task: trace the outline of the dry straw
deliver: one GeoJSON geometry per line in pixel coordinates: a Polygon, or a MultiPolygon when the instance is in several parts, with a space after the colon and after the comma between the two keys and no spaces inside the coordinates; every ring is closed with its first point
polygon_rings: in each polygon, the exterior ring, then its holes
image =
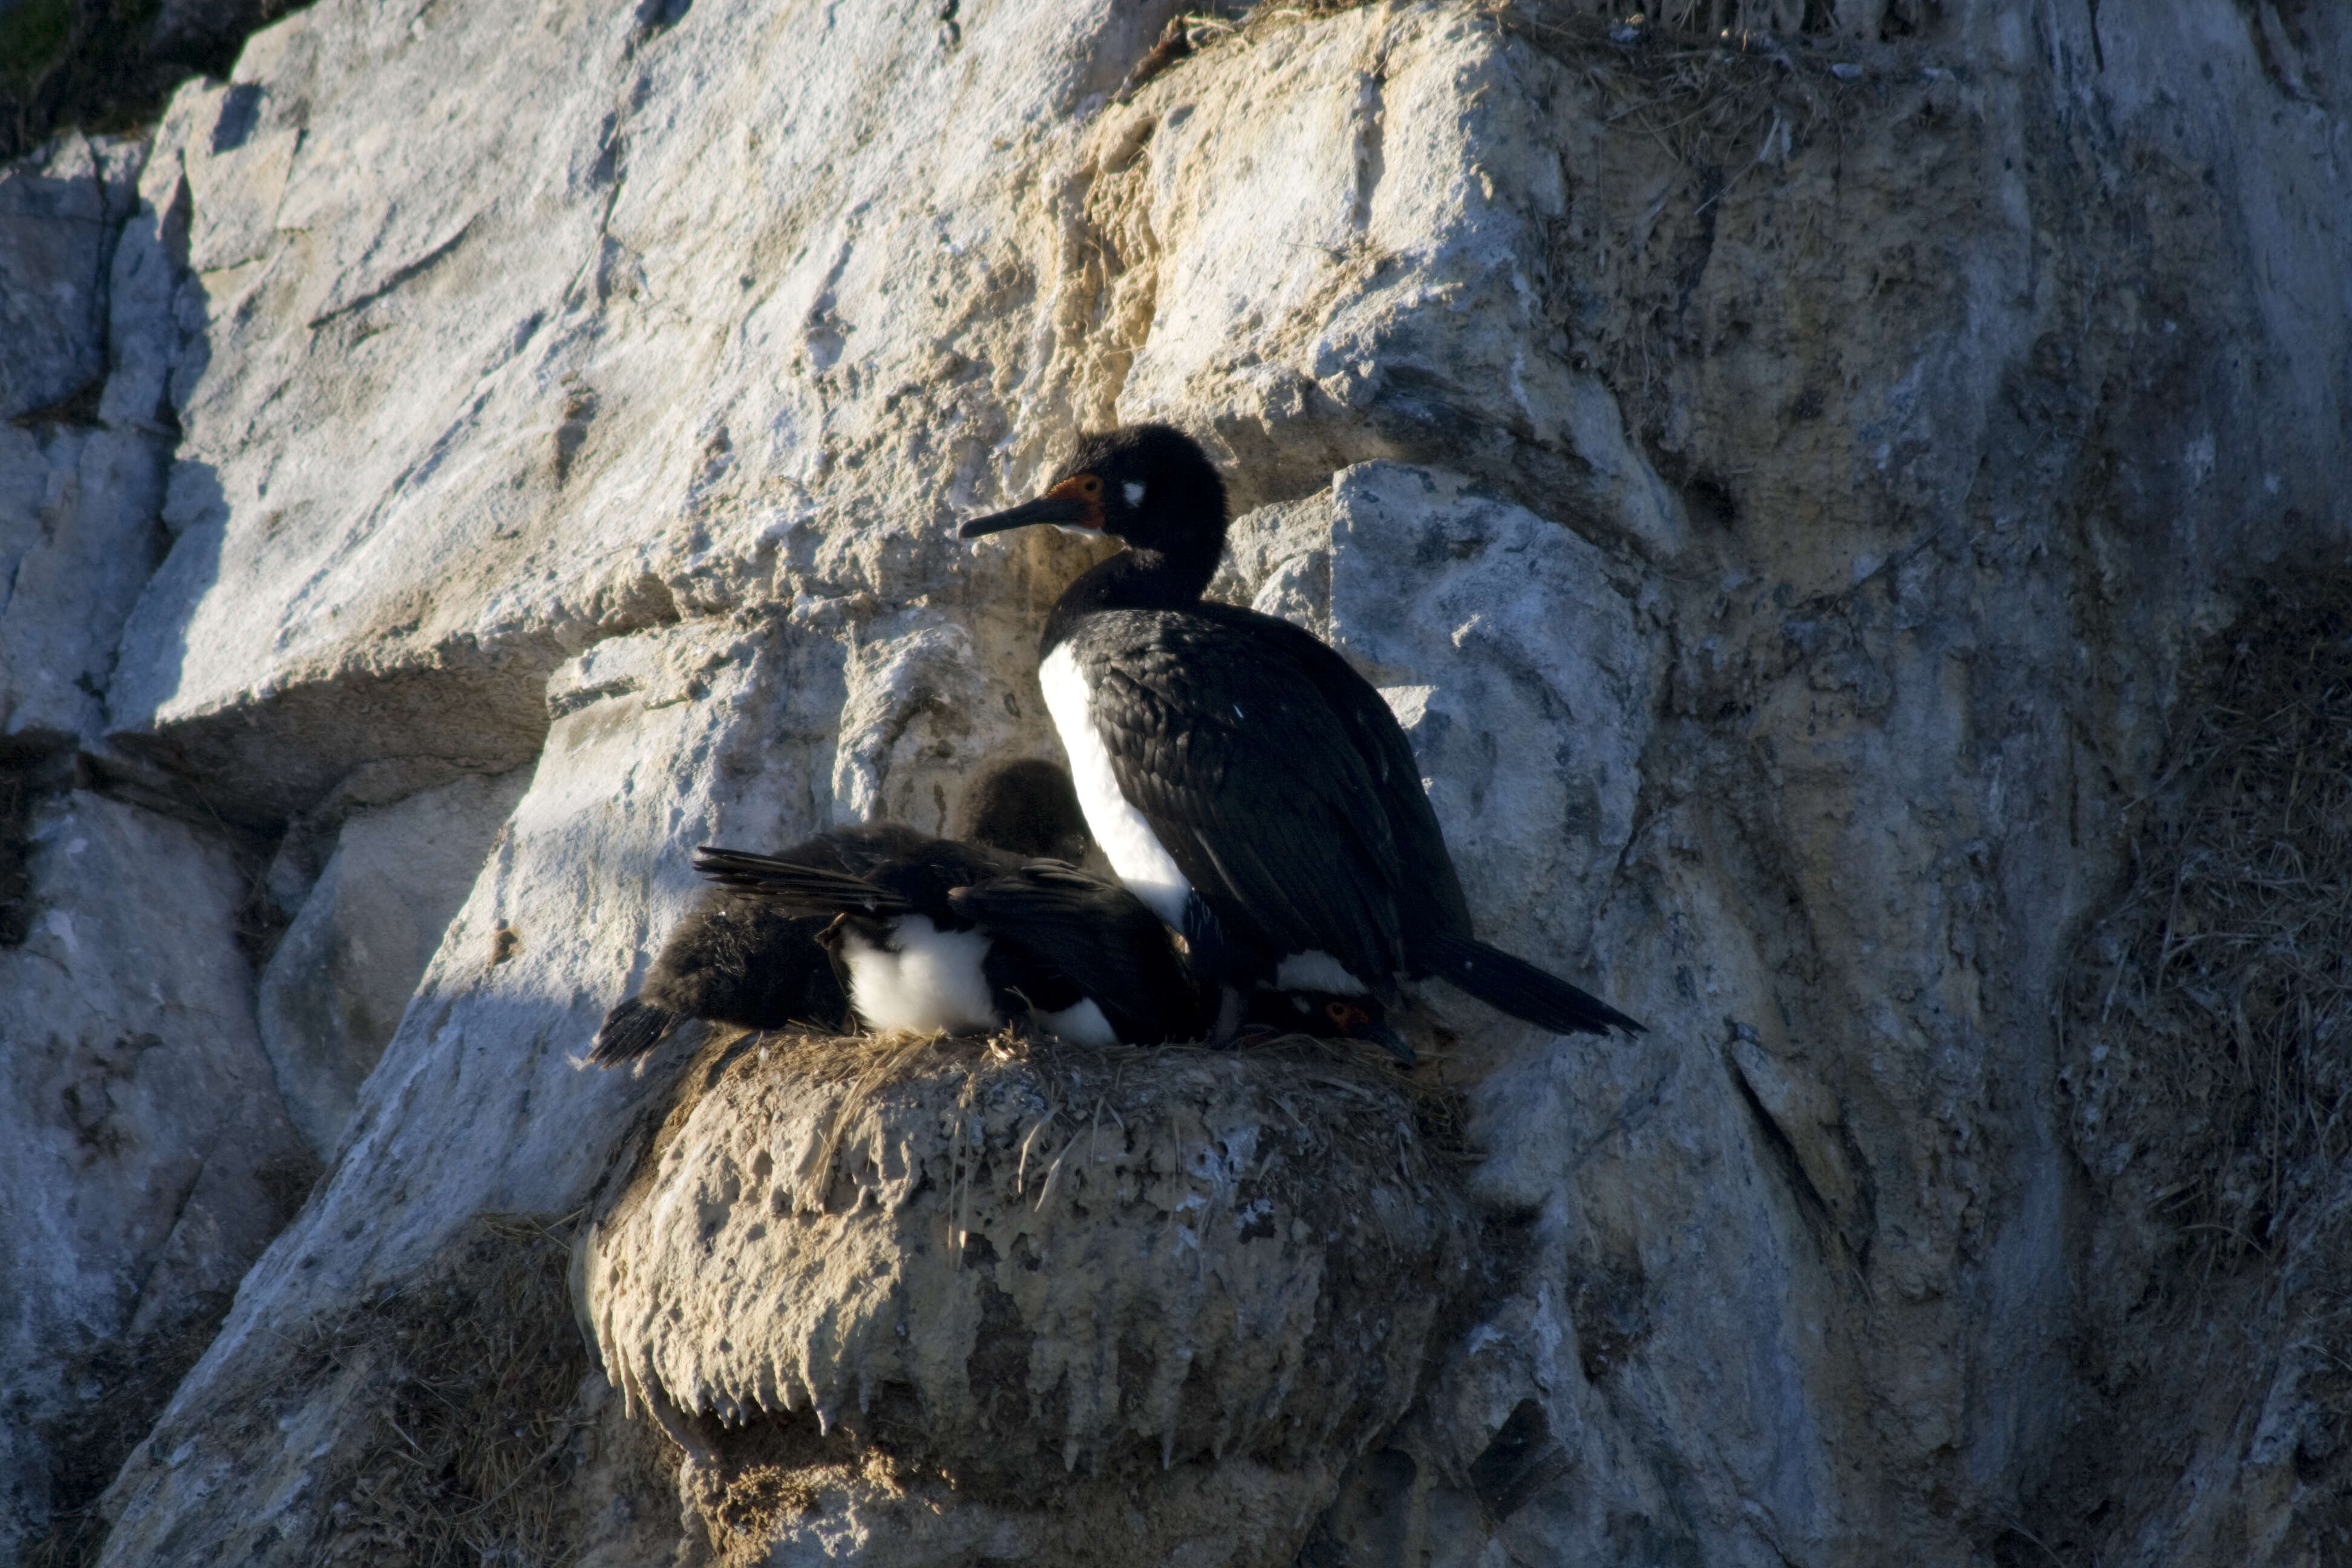
{"type": "MultiPolygon", "coordinates": [[[[1019,1185],[1025,1194],[1033,1173],[1039,1185],[1034,1203],[1042,1210],[1055,1200],[1063,1174],[1081,1140],[1102,1137],[1106,1118],[1118,1122],[1122,1071],[1145,1055],[1133,1047],[1087,1046],[1003,1031],[992,1036],[934,1037],[906,1033],[828,1038],[772,1035],[758,1048],[805,1052],[795,1069],[814,1086],[847,1081],[847,1089],[833,1103],[824,1131],[794,1174],[795,1202],[806,1212],[822,1212],[845,1145],[869,1120],[875,1097],[919,1068],[956,1062],[969,1067],[964,1093],[968,1102],[985,1068],[1019,1065],[1031,1072],[1047,1101],[1047,1113],[1027,1130],[1017,1152],[1019,1185]]],[[[1155,1047],[1148,1054],[1164,1064],[1170,1058],[1237,1068],[1245,1059],[1279,1068],[1279,1082],[1264,1082],[1279,1110],[1285,1093],[1311,1093],[1356,1106],[1363,1136],[1394,1141],[1400,1133],[1389,1118],[1401,1098],[1411,1119],[1415,1158],[1457,1159],[1467,1154],[1462,1097],[1444,1077],[1443,1061],[1431,1061],[1411,1075],[1399,1075],[1375,1047],[1286,1035],[1237,1052],[1182,1045],[1155,1047]]]]}
{"type": "Polygon", "coordinates": [[[2074,974],[2068,1007],[2079,1053],[2074,1086],[2102,1146],[2165,1173],[2152,1205],[2192,1253],[2226,1266],[2252,1252],[2270,1258],[2302,1202],[2352,1152],[2347,1091],[2352,1091],[2352,574],[2286,574],[2250,590],[2239,620],[2217,637],[2188,682],[2159,784],[2139,806],[2128,888],[2119,905],[2091,931],[2074,974]]]}
{"type": "Polygon", "coordinates": [[[569,1305],[567,1226],[542,1216],[486,1214],[473,1220],[425,1274],[301,1336],[299,1348],[331,1364],[344,1377],[349,1403],[373,1412],[357,1438],[328,1458],[318,1494],[325,1504],[314,1561],[326,1564],[396,1562],[420,1568],[469,1568],[488,1563],[556,1568],[575,1561],[583,1548],[567,1487],[583,1457],[578,1393],[592,1365],[569,1305]]]}

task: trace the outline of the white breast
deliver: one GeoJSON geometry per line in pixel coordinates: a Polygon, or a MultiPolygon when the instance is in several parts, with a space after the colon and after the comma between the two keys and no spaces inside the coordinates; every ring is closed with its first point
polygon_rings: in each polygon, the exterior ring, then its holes
{"type": "Polygon", "coordinates": [[[1367,986],[1328,952],[1310,949],[1285,957],[1277,966],[1275,982],[1276,988],[1286,991],[1311,991],[1344,994],[1366,994],[1367,986]]]}
{"type": "Polygon", "coordinates": [[[990,945],[978,931],[940,932],[928,917],[910,914],[898,922],[898,952],[887,951],[852,932],[845,932],[841,952],[850,977],[850,1002],[873,1029],[939,1033],[992,1029],[1001,1023],[981,966],[990,945]]]}
{"type": "Polygon", "coordinates": [[[1038,1020],[1062,1038],[1079,1044],[1101,1047],[1119,1043],[1116,1034],[1097,1004],[1092,998],[1085,998],[1067,1009],[1037,1015],[1038,1020]]]}
{"type": "Polygon", "coordinates": [[[1091,717],[1090,693],[1069,644],[1065,641],[1041,663],[1039,674],[1045,698],[1068,758],[1073,783],[1091,833],[1124,885],[1167,922],[1181,931],[1192,886],[1139,812],[1120,794],[1108,752],[1091,717]]]}

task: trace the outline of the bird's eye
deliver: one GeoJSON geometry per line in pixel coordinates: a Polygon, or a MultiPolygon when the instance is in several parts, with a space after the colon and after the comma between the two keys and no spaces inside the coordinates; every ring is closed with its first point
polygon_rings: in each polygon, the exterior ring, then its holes
{"type": "Polygon", "coordinates": [[[1346,1004],[1337,1001],[1326,1003],[1325,1009],[1328,1017],[1335,1024],[1346,1026],[1353,1021],[1352,1016],[1355,1010],[1346,1004]]]}
{"type": "Polygon", "coordinates": [[[1102,492],[1102,483],[1098,478],[1090,475],[1082,477],[1079,481],[1080,490],[1090,499],[1098,499],[1102,492]]]}

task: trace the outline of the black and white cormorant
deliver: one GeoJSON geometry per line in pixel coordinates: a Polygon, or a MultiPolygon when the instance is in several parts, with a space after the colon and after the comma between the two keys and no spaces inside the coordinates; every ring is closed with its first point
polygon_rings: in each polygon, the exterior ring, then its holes
{"type": "MultiPolygon", "coordinates": [[[[1214,1025],[1220,998],[1217,986],[1200,978],[1160,917],[1127,889],[1054,860],[1030,861],[1013,874],[950,892],[948,903],[978,928],[1048,959],[1087,996],[1097,1001],[1120,1041],[1132,1044],[1202,1040],[1214,1025]]],[[[1370,996],[1267,988],[1256,990],[1246,1001],[1245,1026],[1265,1035],[1300,1034],[1376,1043],[1407,1066],[1415,1062],[1415,1051],[1386,1020],[1385,1009],[1370,996]]]]}
{"type": "Polygon", "coordinates": [[[931,838],[856,874],[713,847],[697,850],[695,867],[730,889],[762,898],[794,915],[831,921],[824,938],[845,974],[850,1006],[873,1029],[954,1033],[992,1030],[1015,1020],[1033,1019],[1057,1035],[1087,1044],[1140,1044],[1198,1037],[1205,1026],[1196,986],[1160,917],[1125,889],[1057,860],[1028,861],[979,846],[931,838]]]}
{"type": "Polygon", "coordinates": [[[1092,833],[1123,883],[1188,938],[1196,973],[1245,996],[1255,986],[1392,996],[1396,979],[1437,975],[1494,1006],[1557,1033],[1642,1029],[1637,1022],[1580,989],[1475,938],[1465,899],[1407,740],[1385,700],[1334,650],[1290,623],[1201,597],[1217,568],[1227,529],[1225,490],[1214,467],[1192,439],[1167,426],[1141,425],[1080,437],[1075,456],[1041,499],[962,525],[966,540],[1035,523],[1100,531],[1124,540],[1129,548],[1082,574],[1061,597],[1041,637],[1039,678],[1092,833]]]}
{"type": "MultiPolygon", "coordinates": [[[[799,1026],[838,1034],[850,1026],[850,1008],[831,954],[820,941],[834,921],[830,914],[794,914],[772,899],[723,887],[709,888],[665,942],[639,990],[609,1011],[589,1052],[589,1061],[605,1067],[644,1057],[688,1018],[699,1018],[761,1030],[799,1026]]],[[[1090,841],[1066,773],[1050,762],[1021,758],[983,773],[963,804],[973,844],[1003,852],[1013,863],[1034,857],[1083,859],[1090,841]]],[[[852,877],[931,843],[929,836],[902,823],[882,822],[831,830],[783,851],[779,859],[852,877]]]]}
{"type": "MultiPolygon", "coordinates": [[[[1085,1045],[1145,1045],[1202,1040],[1216,1020],[1220,990],[1197,979],[1169,926],[1126,888],[1055,859],[1034,859],[1008,868],[1001,853],[935,839],[856,876],[712,847],[697,851],[696,866],[730,889],[771,900],[794,913],[824,916],[835,921],[825,938],[847,973],[852,1007],[874,1027],[951,1032],[988,1030],[1026,1019],[1085,1045]]],[[[1371,997],[1266,988],[1250,995],[1244,1027],[1260,1035],[1298,1034],[1374,1042],[1408,1065],[1415,1054],[1371,997]]]]}

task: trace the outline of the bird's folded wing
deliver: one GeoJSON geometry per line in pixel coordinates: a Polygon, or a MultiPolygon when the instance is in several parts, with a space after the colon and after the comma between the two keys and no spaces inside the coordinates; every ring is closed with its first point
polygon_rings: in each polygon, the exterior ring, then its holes
{"type": "Polygon", "coordinates": [[[1127,889],[1060,862],[1038,859],[1007,875],[956,889],[949,895],[950,907],[997,941],[1011,942],[1049,963],[1082,992],[1102,1004],[1160,1018],[1173,1026],[1196,1008],[1197,992],[1167,928],[1150,910],[1127,889]]]}
{"type": "Polygon", "coordinates": [[[1199,894],[1235,910],[1281,951],[1323,950],[1360,976],[1382,976],[1401,968],[1397,847],[1376,779],[1345,718],[1291,658],[1204,629],[1200,637],[1165,631],[1150,644],[1112,657],[1095,679],[1091,709],[1122,795],[1140,812],[1199,894]]]}
{"type": "Polygon", "coordinates": [[[693,863],[698,872],[719,884],[774,900],[778,905],[797,913],[852,913],[883,915],[905,912],[908,906],[902,897],[863,879],[824,868],[802,866],[773,857],[707,846],[696,849],[693,863]]]}

